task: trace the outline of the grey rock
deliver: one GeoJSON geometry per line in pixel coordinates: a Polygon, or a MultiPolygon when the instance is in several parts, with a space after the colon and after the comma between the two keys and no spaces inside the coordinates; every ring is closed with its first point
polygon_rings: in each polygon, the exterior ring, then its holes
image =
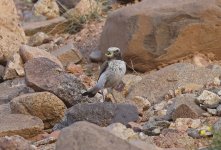
{"type": "Polygon", "coordinates": [[[137,108],[135,106],[128,104],[123,104],[103,103],[94,103],[92,104],[79,104],[75,105],[68,109],[65,120],[53,128],[56,129],[61,128],[65,126],[68,126],[78,121],[87,121],[96,124],[100,126],[107,126],[113,123],[119,122],[125,125],[129,122],[136,121],[139,119],[137,108]]]}
{"type": "Polygon", "coordinates": [[[187,132],[189,136],[195,139],[201,138],[201,137],[198,130],[196,129],[195,129],[189,128],[191,129],[187,129],[187,132]]]}
{"type": "Polygon", "coordinates": [[[220,116],[221,116],[221,105],[219,105],[216,110],[217,110],[217,115],[220,116]]]}
{"type": "Polygon", "coordinates": [[[221,131],[221,119],[219,119],[213,126],[214,131],[221,131]]]}
{"type": "Polygon", "coordinates": [[[6,115],[11,114],[11,111],[9,103],[5,104],[0,105],[0,115],[6,115]]]}
{"type": "Polygon", "coordinates": [[[155,136],[160,134],[162,130],[169,127],[170,126],[170,122],[168,121],[163,121],[165,120],[159,121],[155,120],[154,118],[150,118],[143,126],[143,128],[142,132],[143,132],[148,135],[151,136],[155,136]]]}
{"type": "Polygon", "coordinates": [[[3,80],[4,73],[5,67],[1,65],[0,65],[0,84],[3,80]]]}
{"type": "Polygon", "coordinates": [[[84,97],[82,95],[83,92],[86,91],[86,88],[77,77],[64,71],[55,63],[46,58],[36,58],[27,62],[25,65],[26,80],[28,85],[37,91],[48,91],[54,94],[60,98],[66,105],[68,107],[70,107],[78,103],[85,102],[94,102],[97,100],[96,99],[84,97]]]}
{"type": "Polygon", "coordinates": [[[49,41],[50,41],[49,36],[43,32],[39,32],[30,37],[29,42],[28,40],[28,45],[33,46],[39,46],[49,41]]]}
{"type": "Polygon", "coordinates": [[[74,8],[80,0],[59,0],[57,1],[59,5],[63,5],[64,6],[68,9],[74,8]]]}
{"type": "Polygon", "coordinates": [[[207,108],[207,110],[210,114],[215,115],[217,115],[217,109],[213,109],[207,108]]]}
{"type": "Polygon", "coordinates": [[[1,137],[0,140],[0,149],[3,150],[36,150],[37,148],[35,146],[31,145],[31,143],[27,140],[24,139],[24,138],[17,135],[9,137],[8,136],[4,137],[1,137]]]}
{"type": "Polygon", "coordinates": [[[13,98],[26,93],[30,93],[34,92],[34,90],[27,86],[25,82],[24,78],[17,78],[13,80],[9,80],[4,82],[0,84],[0,104],[2,104],[10,102],[13,98]]]}
{"type": "Polygon", "coordinates": [[[171,90],[175,90],[179,88],[184,87],[184,88],[188,85],[193,84],[197,85],[202,86],[208,83],[213,83],[214,78],[220,75],[221,73],[221,67],[211,68],[198,67],[192,64],[186,63],[177,63],[172,65],[171,65],[159,70],[155,72],[150,73],[142,77],[142,80],[135,85],[131,90],[130,94],[125,98],[129,99],[133,99],[132,98],[138,95],[144,97],[146,97],[152,104],[160,102],[165,99],[165,95],[167,95],[170,89],[171,90]]]}
{"type": "Polygon", "coordinates": [[[102,55],[101,51],[97,50],[93,51],[92,51],[89,56],[90,60],[93,62],[101,62],[102,60],[102,55]]]}
{"type": "Polygon", "coordinates": [[[43,131],[44,127],[44,125],[41,119],[29,115],[17,114],[10,114],[6,115],[0,115],[0,137],[6,136],[19,135],[25,138],[29,138],[37,135],[43,131]]]}
{"type": "Polygon", "coordinates": [[[196,102],[203,105],[204,107],[209,108],[216,108],[219,104],[221,102],[221,98],[216,94],[212,92],[205,90],[204,90],[198,98],[197,96],[196,102]]]}
{"type": "Polygon", "coordinates": [[[118,149],[121,150],[142,150],[130,144],[124,140],[112,134],[98,126],[95,125],[91,123],[85,122],[78,122],[62,130],[56,144],[56,150],[105,150],[103,149],[110,150],[118,149]]]}
{"type": "Polygon", "coordinates": [[[175,102],[168,107],[166,116],[164,116],[164,119],[169,120],[174,119],[172,120],[176,120],[176,118],[190,118],[194,119],[199,117],[202,116],[203,112],[204,113],[206,112],[200,108],[194,101],[195,101],[195,95],[193,94],[186,94],[178,96],[172,100],[175,102]]]}

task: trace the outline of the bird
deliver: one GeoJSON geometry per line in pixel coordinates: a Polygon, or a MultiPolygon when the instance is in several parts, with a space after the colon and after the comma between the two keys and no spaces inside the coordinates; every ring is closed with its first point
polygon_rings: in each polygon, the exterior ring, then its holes
{"type": "Polygon", "coordinates": [[[114,100],[116,100],[113,94],[113,89],[121,83],[122,79],[124,76],[126,72],[126,65],[125,61],[123,61],[121,53],[121,50],[117,47],[111,47],[109,48],[108,48],[107,52],[105,55],[107,58],[107,60],[102,64],[97,82],[95,86],[91,88],[87,91],[82,94],[84,96],[93,97],[100,91],[102,91],[103,98],[105,101],[105,95],[104,97],[103,90],[106,89],[113,96],[114,100]]]}

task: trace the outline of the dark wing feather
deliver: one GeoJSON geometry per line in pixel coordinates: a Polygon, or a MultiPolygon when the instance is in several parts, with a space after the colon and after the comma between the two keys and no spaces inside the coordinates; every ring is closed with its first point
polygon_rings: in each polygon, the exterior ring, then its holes
{"type": "Polygon", "coordinates": [[[100,77],[103,72],[105,72],[108,67],[108,61],[105,61],[101,66],[99,75],[98,79],[98,81],[100,77]]]}

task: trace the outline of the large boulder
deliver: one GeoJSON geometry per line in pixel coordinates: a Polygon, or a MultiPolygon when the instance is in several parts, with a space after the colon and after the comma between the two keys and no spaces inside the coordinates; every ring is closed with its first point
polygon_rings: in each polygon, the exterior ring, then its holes
{"type": "Polygon", "coordinates": [[[64,113],[66,109],[66,107],[65,105],[58,97],[51,93],[47,92],[36,92],[38,93],[34,93],[26,94],[22,95],[15,98],[10,102],[11,112],[14,113],[18,113],[30,115],[39,117],[44,123],[45,128],[49,128],[54,126],[57,123],[64,117],[64,113]]]}
{"type": "Polygon", "coordinates": [[[54,129],[59,129],[72,124],[78,121],[87,121],[96,124],[100,126],[107,126],[112,123],[119,122],[126,125],[128,123],[133,121],[137,121],[139,118],[137,109],[135,106],[127,104],[122,104],[104,103],[95,103],[91,104],[78,104],[68,109],[66,113],[66,117],[65,117],[64,121],[57,125],[54,129]]]}
{"type": "Polygon", "coordinates": [[[221,14],[220,1],[218,0],[151,0],[145,0],[140,3],[122,8],[110,14],[106,22],[101,38],[99,48],[100,50],[105,51],[111,46],[116,46],[122,49],[123,58],[127,61],[128,65],[132,66],[137,70],[144,72],[152,69],[162,64],[166,64],[183,57],[196,52],[209,53],[214,53],[217,59],[221,59],[221,54],[219,50],[221,47],[219,40],[221,36],[220,18],[221,14]]]}
{"type": "Polygon", "coordinates": [[[15,52],[19,50],[20,45],[25,41],[25,35],[23,30],[20,26],[19,24],[19,20],[15,6],[13,0],[1,0],[0,3],[0,29],[1,27],[0,34],[0,59],[1,61],[5,61],[12,56],[15,52]]]}
{"type": "Polygon", "coordinates": [[[117,149],[122,150],[141,150],[141,149],[130,144],[126,141],[112,134],[98,126],[95,125],[91,123],[85,122],[78,122],[68,127],[63,129],[60,135],[56,144],[56,150],[89,150],[87,149],[94,150],[104,150],[102,149],[111,150],[117,149]]]}
{"type": "Polygon", "coordinates": [[[31,60],[28,61],[25,65],[25,72],[27,84],[31,87],[37,91],[48,91],[56,95],[57,96],[65,103],[67,107],[70,107],[78,103],[85,102],[93,102],[95,99],[82,96],[82,92],[86,91],[86,87],[81,82],[78,78],[71,74],[65,72],[59,65],[52,61],[46,58],[41,57],[43,58],[35,58],[31,60]]]}
{"type": "Polygon", "coordinates": [[[125,98],[132,99],[136,96],[141,96],[146,98],[153,104],[165,99],[166,95],[171,92],[169,91],[175,92],[175,90],[183,89],[187,89],[193,85],[197,86],[202,88],[202,87],[208,83],[212,83],[214,82],[214,78],[219,77],[221,73],[221,67],[217,65],[211,66],[211,68],[198,67],[189,63],[178,63],[166,67],[162,69],[155,72],[152,72],[142,77],[142,80],[135,85],[131,90],[130,94],[125,98]]]}

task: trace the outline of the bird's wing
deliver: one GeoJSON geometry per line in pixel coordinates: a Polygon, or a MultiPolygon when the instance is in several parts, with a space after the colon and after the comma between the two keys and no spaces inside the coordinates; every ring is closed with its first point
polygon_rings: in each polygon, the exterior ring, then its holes
{"type": "Polygon", "coordinates": [[[98,79],[98,81],[100,77],[103,72],[105,72],[108,67],[108,61],[105,61],[102,65],[100,69],[100,71],[98,79]]]}

